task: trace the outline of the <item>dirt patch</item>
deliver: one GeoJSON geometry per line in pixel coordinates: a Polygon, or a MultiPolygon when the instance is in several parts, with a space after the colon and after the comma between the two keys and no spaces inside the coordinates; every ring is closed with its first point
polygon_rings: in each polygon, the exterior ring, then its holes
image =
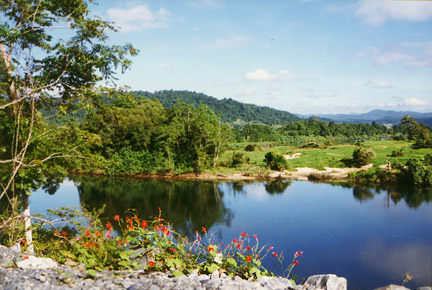
{"type": "Polygon", "coordinates": [[[291,155],[287,155],[283,156],[286,157],[284,158],[288,160],[290,159],[294,159],[299,157],[303,154],[301,153],[295,153],[291,155]]]}

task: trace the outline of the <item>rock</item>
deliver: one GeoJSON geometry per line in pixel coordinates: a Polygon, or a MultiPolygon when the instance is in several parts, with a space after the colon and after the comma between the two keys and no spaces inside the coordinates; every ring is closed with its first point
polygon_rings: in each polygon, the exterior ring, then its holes
{"type": "Polygon", "coordinates": [[[346,290],[347,288],[347,281],[345,278],[341,277],[337,277],[336,275],[332,274],[328,274],[326,275],[316,275],[310,276],[303,284],[303,288],[301,289],[315,290],[313,289],[332,290],[346,290]]]}
{"type": "Polygon", "coordinates": [[[428,286],[424,286],[417,288],[417,290],[432,290],[432,287],[428,286]]]}
{"type": "Polygon", "coordinates": [[[410,290],[410,289],[400,285],[396,285],[392,284],[390,285],[389,285],[379,288],[373,290],[410,290]]]}
{"type": "Polygon", "coordinates": [[[56,262],[55,262],[50,258],[41,258],[33,256],[28,256],[28,258],[21,261],[17,262],[17,266],[22,269],[44,269],[57,268],[58,266],[56,262]]]}

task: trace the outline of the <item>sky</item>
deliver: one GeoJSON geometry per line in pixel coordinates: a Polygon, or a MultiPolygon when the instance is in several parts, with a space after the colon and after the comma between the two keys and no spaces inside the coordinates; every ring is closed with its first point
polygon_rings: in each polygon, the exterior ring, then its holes
{"type": "Polygon", "coordinates": [[[129,86],[131,90],[155,91],[166,90],[187,90],[203,93],[218,99],[229,98],[245,103],[267,106],[297,114],[364,113],[374,109],[427,112],[432,112],[432,1],[390,1],[368,0],[336,1],[314,0],[99,0],[99,5],[89,8],[104,19],[115,22],[120,31],[110,35],[109,42],[115,44],[132,43],[140,52],[133,60],[132,68],[118,78],[117,85],[129,86]]]}

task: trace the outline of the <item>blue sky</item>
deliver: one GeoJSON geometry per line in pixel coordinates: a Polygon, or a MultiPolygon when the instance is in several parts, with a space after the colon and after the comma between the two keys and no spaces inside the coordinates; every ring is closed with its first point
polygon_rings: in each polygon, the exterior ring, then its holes
{"type": "Polygon", "coordinates": [[[140,51],[130,70],[119,78],[118,85],[126,85],[135,90],[155,91],[169,89],[201,92],[219,99],[230,98],[246,103],[263,105],[299,114],[368,112],[373,109],[432,111],[432,1],[389,1],[367,0],[343,1],[301,0],[138,0],[131,1],[116,0],[104,1],[90,9],[107,20],[114,21],[119,28],[119,32],[111,35],[110,41],[117,44],[130,42],[140,51]]]}

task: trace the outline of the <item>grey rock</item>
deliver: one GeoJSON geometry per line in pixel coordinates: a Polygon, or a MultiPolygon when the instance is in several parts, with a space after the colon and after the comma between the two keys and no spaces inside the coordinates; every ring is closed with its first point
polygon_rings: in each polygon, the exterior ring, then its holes
{"type": "Polygon", "coordinates": [[[329,274],[325,275],[314,275],[309,277],[303,284],[303,289],[312,290],[316,289],[329,290],[346,290],[347,288],[347,281],[345,278],[341,277],[337,277],[336,275],[332,274],[329,274]]]}
{"type": "Polygon", "coordinates": [[[28,256],[28,259],[25,259],[21,261],[17,262],[17,266],[22,269],[44,269],[57,268],[58,266],[56,262],[55,262],[50,258],[41,258],[33,256],[28,256]]]}
{"type": "Polygon", "coordinates": [[[386,286],[379,288],[373,290],[410,290],[410,289],[400,285],[398,285],[391,284],[386,286]]]}

